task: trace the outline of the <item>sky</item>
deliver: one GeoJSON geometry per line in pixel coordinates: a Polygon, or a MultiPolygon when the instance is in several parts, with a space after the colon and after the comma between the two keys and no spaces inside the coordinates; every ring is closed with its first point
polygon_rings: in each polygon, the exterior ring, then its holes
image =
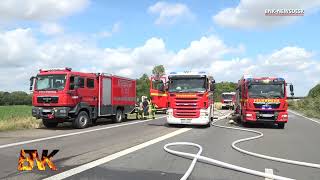
{"type": "Polygon", "coordinates": [[[213,75],[217,82],[226,81],[236,82],[245,74],[256,76],[273,76],[282,77],[295,86],[295,95],[302,96],[307,94],[308,90],[320,82],[320,51],[319,47],[320,37],[320,0],[242,0],[234,1],[214,0],[210,1],[204,0],[164,1],[142,0],[138,1],[80,0],[2,0],[0,4],[0,91],[29,91],[29,77],[37,74],[40,68],[70,67],[77,71],[94,72],[106,72],[138,79],[144,73],[150,74],[153,66],[163,64],[168,72],[189,70],[194,71],[205,71],[213,75]],[[305,10],[304,16],[265,16],[265,9],[290,8],[305,10]]]}

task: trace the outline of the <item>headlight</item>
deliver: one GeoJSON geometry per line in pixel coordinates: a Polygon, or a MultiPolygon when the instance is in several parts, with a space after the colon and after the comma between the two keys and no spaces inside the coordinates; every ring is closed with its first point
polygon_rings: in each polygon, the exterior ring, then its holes
{"type": "Polygon", "coordinates": [[[209,114],[207,110],[200,110],[200,115],[203,116],[208,116],[209,114]]]}
{"type": "Polygon", "coordinates": [[[167,111],[167,115],[172,116],[173,114],[173,110],[172,109],[168,109],[167,111]]]}
{"type": "Polygon", "coordinates": [[[287,118],[289,116],[285,114],[281,116],[284,118],[287,118]]]}
{"type": "Polygon", "coordinates": [[[252,114],[246,114],[247,117],[252,117],[252,114]]]}

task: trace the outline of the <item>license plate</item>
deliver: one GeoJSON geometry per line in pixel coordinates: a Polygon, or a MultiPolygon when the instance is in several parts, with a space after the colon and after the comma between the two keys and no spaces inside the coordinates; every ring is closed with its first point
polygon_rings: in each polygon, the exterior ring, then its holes
{"type": "Polygon", "coordinates": [[[259,116],[264,117],[274,117],[274,115],[272,114],[262,114],[259,116]]]}
{"type": "Polygon", "coordinates": [[[181,123],[184,124],[190,124],[191,123],[191,119],[181,119],[181,123]]]}
{"type": "Polygon", "coordinates": [[[41,111],[46,112],[51,112],[51,110],[49,109],[44,109],[41,111]]]}

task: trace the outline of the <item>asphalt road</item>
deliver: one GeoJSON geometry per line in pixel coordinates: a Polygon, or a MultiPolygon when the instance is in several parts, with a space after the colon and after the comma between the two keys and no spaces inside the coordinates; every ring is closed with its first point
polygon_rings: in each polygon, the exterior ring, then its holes
{"type": "MultiPolygon", "coordinates": [[[[199,143],[204,149],[202,155],[225,162],[263,172],[267,169],[272,169],[274,174],[297,179],[307,179],[320,180],[320,169],[287,164],[258,158],[243,154],[231,148],[231,143],[237,139],[254,136],[252,133],[213,127],[209,128],[183,127],[167,127],[164,118],[148,121],[130,121],[119,124],[113,124],[106,122],[84,130],[74,130],[70,128],[62,127],[54,130],[42,129],[4,133],[0,133],[0,146],[6,144],[38,138],[91,130],[90,132],[52,139],[26,144],[0,148],[0,179],[43,179],[72,169],[88,163],[116,153],[165,135],[185,129],[182,133],[127,154],[69,177],[66,179],[109,179],[113,180],[128,179],[132,180],[151,179],[155,180],[166,179],[180,179],[190,164],[191,160],[172,155],[164,151],[163,146],[168,143],[181,141],[199,143]],[[58,149],[60,150],[53,160],[59,171],[40,171],[36,170],[19,172],[17,168],[19,153],[22,148],[27,149],[48,150],[58,149]],[[119,127],[113,127],[116,125],[124,125],[119,127]]],[[[320,125],[295,114],[289,113],[289,122],[283,130],[272,127],[255,126],[250,128],[265,133],[263,138],[240,144],[241,148],[266,155],[320,164],[320,125]]],[[[263,178],[199,162],[198,163],[189,179],[212,180],[242,179],[247,180],[263,178]]],[[[174,149],[186,152],[195,153],[197,149],[190,147],[175,147],[174,149]]],[[[229,125],[227,119],[218,122],[217,124],[238,127],[238,125],[229,125]]],[[[229,111],[220,111],[219,116],[225,115],[229,111]]]]}

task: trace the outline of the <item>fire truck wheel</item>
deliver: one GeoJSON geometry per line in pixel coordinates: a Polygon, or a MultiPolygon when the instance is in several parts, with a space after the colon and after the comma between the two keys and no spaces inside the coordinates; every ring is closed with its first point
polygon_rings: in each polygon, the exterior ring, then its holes
{"type": "Polygon", "coordinates": [[[52,122],[52,119],[50,123],[50,120],[43,119],[42,121],[44,126],[47,128],[55,128],[58,124],[58,122],[52,122]]]}
{"type": "Polygon", "coordinates": [[[284,123],[279,123],[278,126],[279,129],[284,129],[285,125],[284,123]]]}
{"type": "Polygon", "coordinates": [[[88,112],[82,111],[77,115],[76,119],[74,119],[73,123],[73,127],[78,129],[82,129],[87,127],[89,121],[89,117],[87,113],[88,112]]]}
{"type": "Polygon", "coordinates": [[[113,119],[114,122],[117,123],[121,123],[123,121],[124,117],[122,110],[118,109],[116,112],[116,114],[113,119]]]}

